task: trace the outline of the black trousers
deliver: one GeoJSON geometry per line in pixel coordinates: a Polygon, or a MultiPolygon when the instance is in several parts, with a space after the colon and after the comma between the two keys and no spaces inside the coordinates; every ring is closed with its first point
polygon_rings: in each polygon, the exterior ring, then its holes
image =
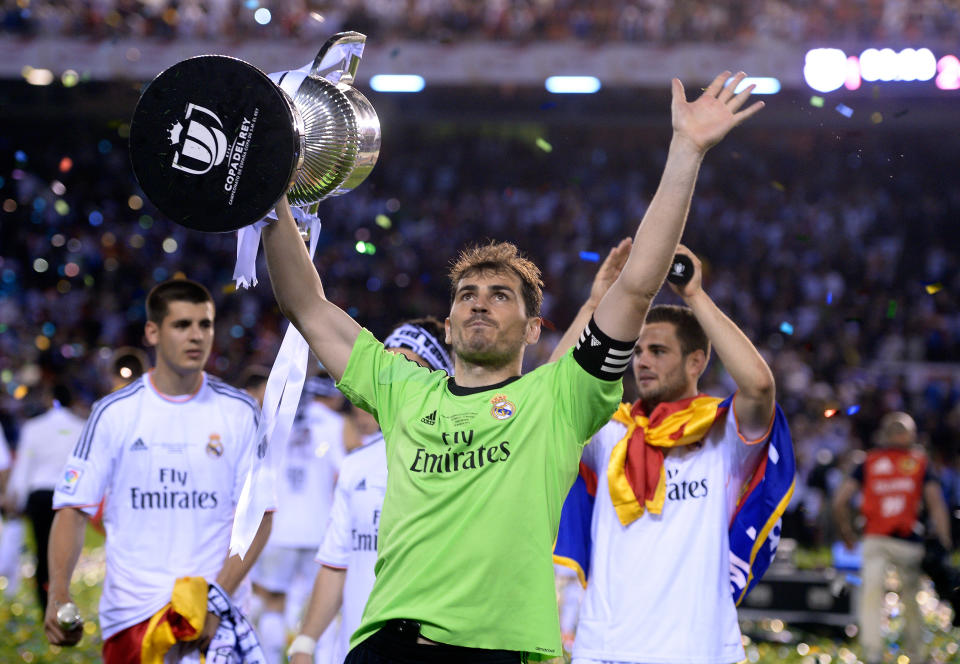
{"type": "Polygon", "coordinates": [[[520,664],[526,660],[522,653],[513,651],[470,648],[443,644],[433,645],[416,643],[420,625],[413,621],[401,620],[393,620],[350,651],[343,664],[520,664]]]}
{"type": "Polygon", "coordinates": [[[31,522],[37,549],[37,560],[35,578],[41,615],[46,611],[49,580],[48,559],[48,542],[53,520],[55,514],[52,506],[53,490],[38,490],[32,492],[28,495],[25,509],[25,514],[31,522]]]}

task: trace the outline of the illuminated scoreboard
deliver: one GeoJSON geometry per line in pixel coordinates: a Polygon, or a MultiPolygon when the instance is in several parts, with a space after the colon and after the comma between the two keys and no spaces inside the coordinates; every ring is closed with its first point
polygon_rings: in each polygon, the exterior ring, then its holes
{"type": "Polygon", "coordinates": [[[898,51],[891,48],[869,48],[856,55],[848,55],[842,50],[834,48],[817,48],[806,53],[803,71],[804,81],[813,89],[823,93],[827,93],[844,88],[857,91],[863,81],[872,82],[918,82],[931,81],[941,90],[960,90],[960,60],[955,54],[945,54],[937,57],[930,48],[906,48],[898,51]]]}

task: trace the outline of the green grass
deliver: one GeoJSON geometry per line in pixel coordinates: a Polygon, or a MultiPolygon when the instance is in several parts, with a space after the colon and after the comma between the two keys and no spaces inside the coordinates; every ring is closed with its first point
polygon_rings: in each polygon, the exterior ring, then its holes
{"type": "MultiPolygon", "coordinates": [[[[24,556],[21,568],[23,578],[16,594],[11,600],[0,593],[0,662],[7,664],[23,662],[30,664],[93,664],[101,662],[101,642],[97,616],[97,610],[104,573],[103,536],[88,527],[83,551],[74,574],[71,592],[85,622],[85,634],[79,645],[71,648],[62,648],[50,645],[45,636],[33,578],[33,556],[24,556]]],[[[27,528],[27,545],[30,551],[34,550],[29,528],[27,528]]],[[[10,580],[0,576],[0,588],[5,590],[10,580]]]]}

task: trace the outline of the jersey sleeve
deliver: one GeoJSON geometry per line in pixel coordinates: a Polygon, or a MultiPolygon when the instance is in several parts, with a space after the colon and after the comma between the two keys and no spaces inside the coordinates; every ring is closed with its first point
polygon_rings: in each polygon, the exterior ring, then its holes
{"type": "Polygon", "coordinates": [[[398,354],[386,351],[381,343],[367,330],[363,329],[355,342],[346,368],[337,386],[353,404],[374,415],[385,434],[392,428],[394,414],[404,398],[411,398],[410,389],[427,388],[437,380],[431,375],[441,372],[432,372],[398,354]]]}
{"type": "Polygon", "coordinates": [[[753,472],[761,456],[766,450],[768,446],[758,443],[765,442],[767,436],[756,441],[746,442],[740,433],[733,406],[726,409],[723,422],[724,430],[723,438],[726,448],[726,452],[730,460],[732,475],[737,479],[738,483],[743,483],[753,472]]]}
{"type": "Polygon", "coordinates": [[[335,486],[334,498],[327,527],[316,557],[317,562],[328,566],[342,569],[348,567],[351,539],[351,528],[347,488],[350,484],[350,476],[346,473],[342,473],[335,486]]]}
{"type": "Polygon", "coordinates": [[[609,448],[605,444],[611,437],[616,436],[618,440],[623,437],[625,429],[623,426],[615,422],[609,421],[602,428],[589,439],[582,452],[581,461],[595,473],[599,475],[601,471],[605,472],[605,463],[609,452],[605,453],[609,448]]]}
{"type": "Polygon", "coordinates": [[[610,380],[596,377],[583,368],[575,359],[571,349],[557,362],[544,366],[553,368],[552,389],[558,416],[564,419],[575,433],[581,447],[587,444],[591,438],[612,416],[619,404],[623,393],[623,385],[621,380],[610,380]]]}
{"type": "Polygon", "coordinates": [[[53,508],[75,507],[93,513],[104,496],[107,488],[111,482],[121,448],[121,428],[117,419],[122,416],[115,406],[101,401],[95,405],[66,464],[54,491],[53,508]]]}

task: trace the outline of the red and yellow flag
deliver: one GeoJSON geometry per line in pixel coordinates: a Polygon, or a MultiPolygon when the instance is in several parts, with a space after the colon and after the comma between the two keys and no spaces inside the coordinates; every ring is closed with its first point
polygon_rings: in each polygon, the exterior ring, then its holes
{"type": "Polygon", "coordinates": [[[163,664],[165,654],[177,641],[189,641],[197,639],[200,635],[207,613],[208,583],[203,577],[183,577],[176,580],[170,602],[151,617],[141,644],[141,664],[163,664]]]}
{"type": "Polygon", "coordinates": [[[701,394],[687,399],[658,404],[649,415],[643,412],[639,402],[632,405],[622,403],[612,418],[627,426],[625,437],[613,448],[607,470],[609,492],[620,522],[625,526],[642,516],[646,510],[660,515],[665,501],[666,483],[663,448],[677,447],[699,442],[709,431],[721,410],[719,406],[721,399],[701,394]]]}

